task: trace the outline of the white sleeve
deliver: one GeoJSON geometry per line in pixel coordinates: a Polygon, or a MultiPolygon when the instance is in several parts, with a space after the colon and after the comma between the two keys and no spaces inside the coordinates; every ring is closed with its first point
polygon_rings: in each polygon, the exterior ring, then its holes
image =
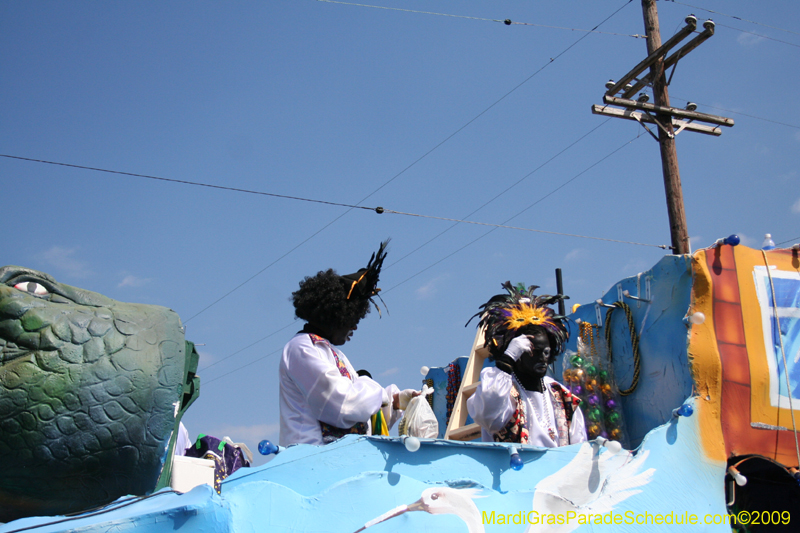
{"type": "Polygon", "coordinates": [[[469,414],[484,430],[493,435],[502,430],[511,418],[515,410],[514,403],[510,395],[512,384],[511,376],[507,373],[494,367],[482,369],[480,376],[480,383],[474,394],[467,400],[467,407],[469,414]]]}
{"type": "Polygon", "coordinates": [[[379,410],[383,401],[384,390],[378,383],[365,376],[359,376],[353,381],[341,375],[340,371],[327,357],[323,350],[306,344],[298,344],[287,362],[287,371],[298,388],[305,397],[311,416],[323,422],[342,428],[348,428],[359,422],[367,422],[370,416],[379,410]]]}
{"type": "Polygon", "coordinates": [[[587,435],[584,417],[580,407],[576,407],[571,422],[569,434],[569,440],[570,444],[573,444],[587,441],[587,435]]]}

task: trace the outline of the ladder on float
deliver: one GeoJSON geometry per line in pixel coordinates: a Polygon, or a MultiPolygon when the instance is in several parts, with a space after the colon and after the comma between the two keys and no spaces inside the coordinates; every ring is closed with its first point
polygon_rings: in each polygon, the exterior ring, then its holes
{"type": "Polygon", "coordinates": [[[485,328],[480,328],[477,332],[457,395],[444,437],[446,439],[462,441],[470,441],[481,437],[481,428],[477,423],[465,424],[468,415],[466,403],[468,398],[474,393],[480,383],[480,373],[489,354],[488,348],[484,348],[484,334],[485,328]]]}

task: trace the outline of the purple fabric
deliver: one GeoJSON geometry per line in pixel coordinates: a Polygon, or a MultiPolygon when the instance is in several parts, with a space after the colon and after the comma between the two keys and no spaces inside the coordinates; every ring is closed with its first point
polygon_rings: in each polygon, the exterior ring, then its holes
{"type": "Polygon", "coordinates": [[[221,493],[221,481],[237,470],[242,467],[249,467],[250,464],[241,449],[219,439],[215,437],[206,435],[199,435],[195,444],[186,450],[185,455],[189,457],[194,457],[214,460],[215,466],[214,487],[217,493],[221,493]]]}

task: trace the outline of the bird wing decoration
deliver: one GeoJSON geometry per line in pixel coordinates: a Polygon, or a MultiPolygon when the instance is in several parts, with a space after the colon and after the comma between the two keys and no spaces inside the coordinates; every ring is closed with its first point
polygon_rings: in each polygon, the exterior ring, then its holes
{"type": "MultiPolygon", "coordinates": [[[[615,508],[618,504],[642,490],[638,489],[650,482],[655,471],[654,467],[639,473],[650,452],[644,451],[635,456],[627,453],[613,454],[607,451],[601,454],[598,448],[589,443],[584,443],[573,460],[563,468],[536,484],[533,500],[533,510],[540,514],[549,514],[566,516],[570,512],[582,515],[607,513],[615,508]]],[[[539,524],[531,524],[526,531],[531,533],[545,530],[549,533],[566,533],[575,529],[580,525],[577,519],[556,527],[539,524]]]]}

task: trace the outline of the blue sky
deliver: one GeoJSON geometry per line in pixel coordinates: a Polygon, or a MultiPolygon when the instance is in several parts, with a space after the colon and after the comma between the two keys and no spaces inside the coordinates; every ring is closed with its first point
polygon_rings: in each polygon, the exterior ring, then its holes
{"type": "MultiPolygon", "coordinates": [[[[622,76],[645,56],[640,2],[375,1],[386,9],[311,0],[286,2],[3,2],[0,6],[0,154],[403,212],[652,245],[670,244],[658,145],[637,123],[591,115],[591,105],[602,103],[605,81],[622,76]],[[478,18],[522,22],[511,26],[478,18]]],[[[381,282],[389,315],[369,314],[344,350],[357,368],[368,368],[379,382],[419,388],[421,365],[442,366],[469,351],[475,330],[463,324],[507,280],[542,286],[542,292],[555,293],[554,268],[561,268],[571,304],[596,300],[618,280],[652,267],[665,252],[656,247],[529,231],[489,227],[179,184],[0,157],[4,202],[3,262],[43,270],[61,281],[125,301],[157,304],[175,309],[187,324],[187,339],[200,343],[202,391],[185,420],[192,436],[202,432],[255,443],[278,436],[277,352],[299,327],[288,298],[301,278],[331,266],[345,274],[363,266],[382,239],[393,238],[381,282]]],[[[674,107],[697,101],[698,111],[733,117],[737,124],[717,138],[684,131],[677,140],[688,226],[694,250],[734,232],[757,248],[767,232],[788,245],[800,240],[800,109],[796,102],[800,53],[800,5],[784,0],[765,3],[705,0],[699,3],[658,2],[663,40],[679,29],[688,13],[717,22],[716,35],[678,63],[669,91],[674,107]]]]}

